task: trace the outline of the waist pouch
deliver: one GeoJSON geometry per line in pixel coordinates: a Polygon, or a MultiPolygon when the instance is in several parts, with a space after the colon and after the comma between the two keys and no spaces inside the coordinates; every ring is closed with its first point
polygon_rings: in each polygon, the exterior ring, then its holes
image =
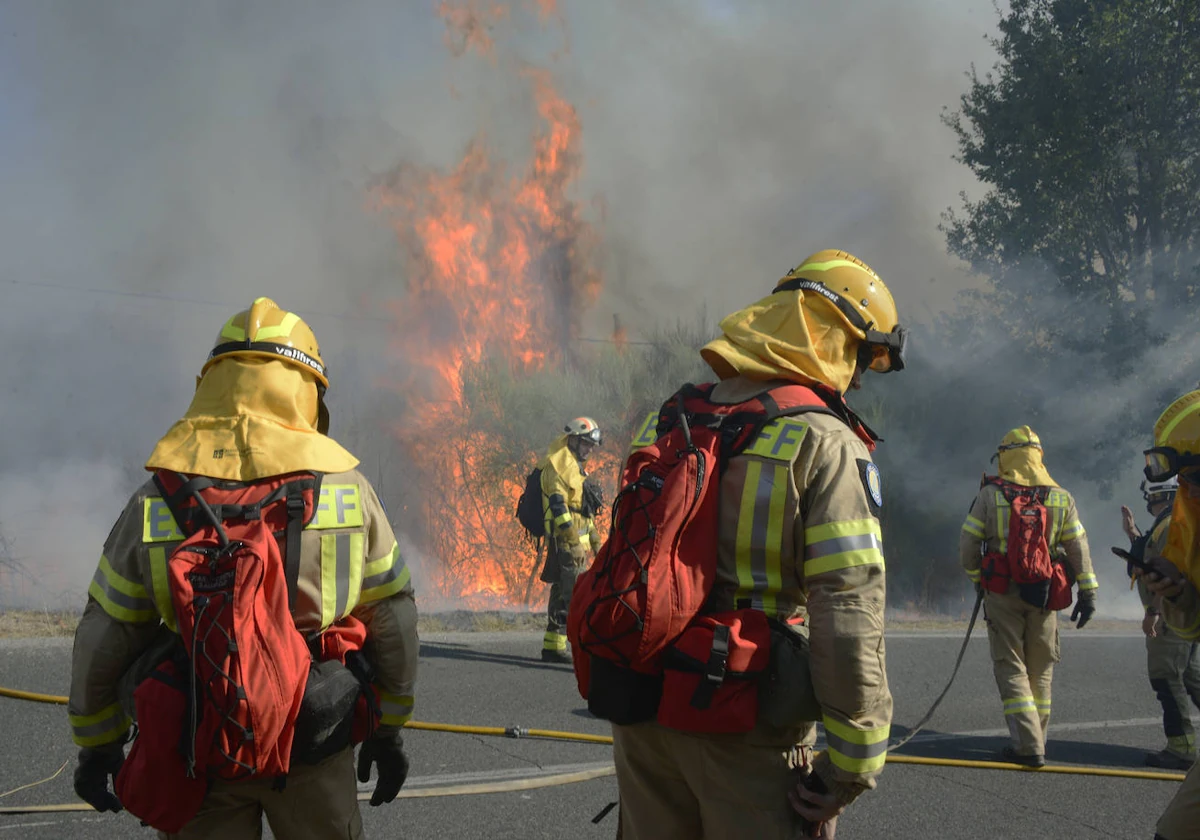
{"type": "Polygon", "coordinates": [[[1055,562],[1053,574],[1049,582],[1046,609],[1057,611],[1069,607],[1073,601],[1072,588],[1072,583],[1063,564],[1055,562]]]}
{"type": "Polygon", "coordinates": [[[311,666],[296,724],[291,759],[306,764],[315,764],[369,737],[379,716],[379,706],[366,659],[357,650],[345,653],[346,665],[337,659],[314,662],[311,666]]]}
{"type": "Polygon", "coordinates": [[[662,725],[679,730],[706,733],[744,733],[754,728],[758,720],[759,680],[769,666],[771,641],[766,614],[758,610],[747,609],[698,616],[667,651],[664,660],[662,699],[658,709],[657,721],[662,725]]]}
{"type": "Polygon", "coordinates": [[[630,725],[653,720],[657,715],[663,691],[663,679],[661,675],[646,674],[623,667],[608,659],[592,654],[586,654],[587,660],[578,661],[585,654],[577,649],[577,675],[581,686],[585,685],[589,712],[599,718],[620,725],[630,725]]]}
{"type": "Polygon", "coordinates": [[[762,722],[776,728],[796,728],[821,719],[822,711],[813,686],[810,668],[810,646],[807,634],[800,625],[802,620],[785,623],[768,617],[770,637],[770,653],[768,670],[759,684],[759,716],[762,722]]]}
{"type": "MultiPolygon", "coordinates": [[[[193,706],[190,696],[188,672],[173,660],[167,660],[156,667],[133,691],[138,723],[137,734],[129,753],[116,778],[114,788],[117,796],[125,809],[146,824],[168,834],[178,833],[198,812],[208,790],[205,768],[198,765],[189,769],[189,757],[195,751],[189,737],[193,706]]],[[[214,714],[198,721],[197,743],[209,744],[215,732],[214,714]]]]}

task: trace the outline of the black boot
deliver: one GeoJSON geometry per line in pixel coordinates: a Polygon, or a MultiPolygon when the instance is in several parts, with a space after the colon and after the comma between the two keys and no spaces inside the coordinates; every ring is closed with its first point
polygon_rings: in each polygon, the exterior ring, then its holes
{"type": "Polygon", "coordinates": [[[1039,754],[1033,755],[1019,755],[1011,745],[1005,747],[1001,753],[1001,760],[1006,762],[1015,763],[1026,767],[1035,768],[1043,767],[1046,763],[1044,755],[1039,754]]]}
{"type": "Polygon", "coordinates": [[[572,665],[573,661],[571,654],[565,650],[555,650],[543,649],[541,653],[541,658],[543,662],[572,665]]]}

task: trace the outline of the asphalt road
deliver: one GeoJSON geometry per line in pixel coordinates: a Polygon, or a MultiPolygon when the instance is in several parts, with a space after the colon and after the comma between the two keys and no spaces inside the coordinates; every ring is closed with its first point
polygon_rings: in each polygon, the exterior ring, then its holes
{"type": "MultiPolygon", "coordinates": [[[[1154,823],[1177,785],[1155,781],[889,765],[878,790],[863,797],[840,822],[840,838],[1021,838],[1152,838],[1154,823]]],[[[433,634],[423,640],[417,716],[424,721],[496,726],[519,726],[606,734],[606,725],[588,716],[569,669],[539,662],[540,634],[433,634]]],[[[1063,630],[1063,660],[1056,674],[1049,762],[1139,768],[1145,751],[1163,746],[1157,703],[1147,683],[1143,640],[1135,634],[1088,631],[1063,630]]],[[[489,795],[414,798],[363,811],[369,838],[609,838],[615,835],[615,812],[595,826],[590,819],[617,796],[615,779],[608,777],[568,785],[489,795]]],[[[612,758],[609,746],[493,738],[413,731],[406,738],[414,768],[406,790],[572,772],[606,765],[612,758]]],[[[925,732],[903,750],[906,754],[989,759],[1004,743],[1003,724],[984,641],[974,640],[954,688],[925,732]]],[[[0,793],[48,776],[73,757],[63,707],[0,699],[0,793]]],[[[960,641],[949,633],[898,633],[888,636],[889,672],[895,702],[894,736],[919,719],[945,683],[960,641]]],[[[70,645],[68,640],[0,641],[0,686],[63,694],[68,686],[70,645]]],[[[8,838],[146,838],[154,835],[126,814],[60,813],[0,817],[0,840],[8,838]]],[[[54,781],[0,798],[3,806],[73,802],[69,767],[54,781]]]]}

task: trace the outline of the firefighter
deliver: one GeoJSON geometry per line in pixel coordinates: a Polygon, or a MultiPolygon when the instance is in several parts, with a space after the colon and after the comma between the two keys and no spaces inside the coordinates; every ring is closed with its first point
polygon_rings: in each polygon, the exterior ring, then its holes
{"type": "MultiPolygon", "coordinates": [[[[199,377],[189,409],[157,444],[145,467],[245,483],[300,471],[323,474],[318,509],[302,533],[297,587],[291,610],[296,628],[309,638],[349,615],[361,620],[368,632],[364,652],[372,667],[382,714],[374,734],[361,747],[357,776],[367,782],[373,765],[379,775],[370,804],[392,801],[404,783],[408,768],[400,730],[411,715],[418,657],[417,614],[409,572],[373,487],[356,468],[358,460],[328,435],[329,415],[323,398],[329,382],[314,334],[303,320],[263,296],[225,322],[199,377]]],[[[182,538],[153,481],[147,481],[129,500],[106,541],[75,638],[68,712],[74,740],[80,749],[74,783],[77,794],[99,811],[123,809],[107,784],[122,765],[132,712],[118,700],[118,680],[167,629],[163,615],[174,615],[166,582],[166,562],[182,538]]],[[[276,780],[213,783],[196,816],[175,836],[182,838],[259,838],[264,813],[276,837],[361,838],[352,746],[317,764],[292,764],[283,786],[276,780]]]]}
{"type": "Polygon", "coordinates": [[[548,618],[541,657],[546,662],[571,664],[572,660],[567,648],[566,617],[576,578],[587,565],[589,554],[599,549],[599,539],[595,524],[595,516],[598,510],[598,489],[593,479],[588,478],[585,468],[592,451],[602,443],[601,430],[592,418],[578,417],[567,423],[563,434],[555,440],[538,466],[541,471],[542,501],[547,539],[544,563],[540,579],[551,584],[547,610],[548,618]]]}
{"type": "MultiPolygon", "coordinates": [[[[1163,724],[1167,742],[1165,749],[1146,755],[1145,763],[1150,766],[1179,770],[1187,770],[1196,759],[1195,735],[1189,710],[1189,700],[1200,708],[1200,645],[1179,638],[1164,624],[1161,614],[1161,599],[1150,594],[1145,577],[1131,565],[1130,570],[1144,608],[1143,630],[1146,637],[1147,662],[1150,684],[1163,708],[1163,724]]],[[[1131,542],[1131,552],[1147,561],[1162,555],[1170,523],[1170,515],[1178,485],[1177,476],[1163,482],[1142,482],[1142,491],[1148,512],[1154,517],[1154,522],[1147,534],[1141,534],[1134,525],[1132,511],[1122,506],[1123,527],[1131,542]]]]}
{"type": "Polygon", "coordinates": [[[701,356],[720,379],[709,398],[714,403],[740,404],[783,384],[801,384],[817,391],[830,409],[781,419],[763,429],[756,444],[730,460],[719,483],[717,571],[706,608],[715,614],[742,608],[759,610],[780,621],[804,619],[809,632],[811,679],[823,711],[780,729],[761,721],[744,735],[686,732],[650,722],[613,726],[622,836],[629,840],[652,838],[833,837],[837,815],[866,790],[873,789],[885,762],[892,710],[885,665],[884,637],[885,575],[879,520],[882,503],[880,474],[854,427],[873,440],[842,399],[868,369],[882,372],[902,369],[905,338],[892,296],[879,276],[862,261],[844,251],[826,250],[811,255],[779,281],[772,294],[721,321],[722,336],[702,348],[701,356]],[[828,747],[812,760],[816,718],[822,715],[828,747]]]}
{"type": "Polygon", "coordinates": [[[994,672],[1012,742],[1002,750],[1003,759],[1034,768],[1045,765],[1045,736],[1051,712],[1051,685],[1054,663],[1060,660],[1057,614],[1046,602],[1054,596],[1055,582],[1053,578],[1044,585],[1018,583],[1002,572],[989,573],[984,561],[996,557],[1013,564],[1014,554],[1009,547],[1011,503],[1005,492],[1026,487],[1037,491],[1046,512],[1044,540],[1056,567],[1065,559],[1069,573],[1055,572],[1069,602],[1070,579],[1078,585],[1078,601],[1070,619],[1081,629],[1094,613],[1097,585],[1085,533],[1071,495],[1055,483],[1043,465],[1041,439],[1026,425],[1006,433],[994,457],[1002,485],[986,479],[963,525],[960,538],[960,560],[970,580],[985,590],[985,612],[994,672]]]}
{"type": "MultiPolygon", "coordinates": [[[[1151,595],[1158,598],[1166,627],[1182,641],[1194,644],[1200,641],[1200,595],[1197,590],[1200,579],[1200,389],[1180,397],[1163,412],[1154,426],[1154,446],[1146,452],[1145,476],[1148,482],[1163,482],[1177,476],[1178,486],[1165,542],[1157,555],[1149,559],[1152,571],[1146,575],[1146,586],[1151,595]]],[[[1184,781],[1157,824],[1156,840],[1192,840],[1200,835],[1200,764],[1193,764],[1184,781]]]]}

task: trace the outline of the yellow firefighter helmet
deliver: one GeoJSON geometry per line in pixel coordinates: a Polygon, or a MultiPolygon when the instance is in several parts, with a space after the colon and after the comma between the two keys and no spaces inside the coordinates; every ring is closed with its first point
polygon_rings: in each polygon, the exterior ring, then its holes
{"type": "Polygon", "coordinates": [[[774,292],[800,290],[821,295],[833,304],[852,333],[863,341],[870,353],[869,368],[878,372],[900,371],[904,368],[907,330],[899,325],[898,314],[892,295],[880,277],[864,262],[845,251],[828,249],[816,252],[804,260],[779,281],[774,292]]]}
{"type": "Polygon", "coordinates": [[[1200,467],[1200,390],[1195,390],[1177,399],[1159,417],[1154,427],[1154,447],[1143,452],[1146,458],[1145,477],[1152,482],[1163,482],[1179,474],[1181,470],[1200,467]]]}
{"type": "Polygon", "coordinates": [[[201,372],[201,376],[218,360],[230,357],[251,357],[277,359],[311,373],[319,382],[322,390],[329,385],[326,371],[314,333],[304,320],[294,313],[283,310],[270,298],[258,297],[249,309],[236,313],[223,326],[201,372]]]}

